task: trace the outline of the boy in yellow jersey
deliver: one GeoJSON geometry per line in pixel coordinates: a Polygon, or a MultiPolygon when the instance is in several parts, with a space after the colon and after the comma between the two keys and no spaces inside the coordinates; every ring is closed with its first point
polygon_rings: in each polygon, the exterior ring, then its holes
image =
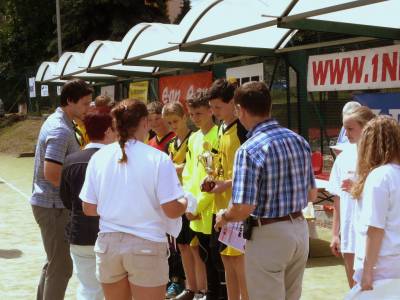
{"type": "Polygon", "coordinates": [[[199,129],[190,136],[188,143],[188,150],[186,158],[186,163],[182,173],[182,178],[184,190],[191,193],[197,200],[197,211],[193,214],[187,214],[187,217],[190,221],[190,228],[194,231],[203,255],[200,260],[199,247],[193,247],[193,251],[196,267],[196,272],[204,268],[205,263],[207,278],[207,299],[218,299],[221,288],[220,281],[218,275],[218,270],[211,254],[210,244],[210,240],[212,229],[212,224],[213,208],[215,196],[214,194],[201,191],[201,185],[204,179],[207,175],[205,168],[199,161],[199,157],[205,152],[204,147],[205,144],[209,145],[213,153],[217,153],[218,138],[217,136],[218,128],[213,122],[211,110],[209,106],[209,99],[203,95],[187,100],[189,115],[192,121],[199,129]]]}
{"type": "MultiPolygon", "coordinates": [[[[227,208],[232,195],[232,178],[234,159],[236,151],[245,140],[247,132],[238,119],[235,113],[235,108],[233,100],[234,91],[237,85],[235,81],[228,81],[224,79],[218,79],[213,83],[208,92],[208,96],[210,99],[210,105],[213,113],[216,118],[222,121],[218,134],[219,139],[218,150],[218,156],[220,161],[218,173],[219,177],[211,193],[215,193],[215,200],[213,212],[215,214],[221,209],[227,208]]],[[[219,232],[213,233],[213,241],[220,246],[220,252],[224,267],[228,294],[228,299],[237,300],[247,300],[248,296],[245,277],[244,262],[244,255],[240,252],[231,247],[227,247],[218,241],[219,232]]]]}
{"type": "MultiPolygon", "coordinates": [[[[175,166],[179,178],[182,184],[182,172],[185,165],[189,138],[192,132],[188,127],[187,120],[188,122],[187,115],[183,106],[178,102],[171,103],[168,103],[163,107],[162,116],[176,136],[171,140],[167,146],[168,152],[175,166]]],[[[205,268],[201,274],[201,272],[196,272],[193,254],[190,248],[190,243],[194,236],[194,232],[190,229],[189,222],[185,215],[182,218],[182,230],[176,240],[180,252],[186,279],[186,289],[173,299],[182,300],[193,299],[195,295],[195,292],[206,289],[205,268]],[[196,278],[196,275],[200,275],[203,274],[203,278],[196,278]]]]}
{"type": "Polygon", "coordinates": [[[83,121],[79,120],[80,119],[75,119],[73,122],[74,126],[74,130],[76,139],[81,149],[85,149],[83,148],[90,142],[87,134],[86,131],[83,121]]]}

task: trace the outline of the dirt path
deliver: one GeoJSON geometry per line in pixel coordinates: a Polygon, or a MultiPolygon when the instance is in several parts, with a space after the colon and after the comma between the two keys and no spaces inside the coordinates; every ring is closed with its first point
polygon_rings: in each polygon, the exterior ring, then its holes
{"type": "MultiPolygon", "coordinates": [[[[38,227],[33,217],[28,200],[31,191],[33,162],[33,158],[17,158],[0,154],[0,204],[0,300],[30,300],[35,299],[36,289],[41,268],[45,259],[44,252],[38,227]]],[[[332,257],[310,258],[304,277],[302,300],[333,300],[342,299],[347,290],[345,275],[341,260],[332,257]]],[[[329,234],[327,230],[319,229],[319,233],[325,240],[317,240],[311,244],[312,253],[326,253],[328,244],[329,234]]],[[[74,275],[69,284],[65,299],[75,299],[75,293],[77,285],[74,275]]]]}

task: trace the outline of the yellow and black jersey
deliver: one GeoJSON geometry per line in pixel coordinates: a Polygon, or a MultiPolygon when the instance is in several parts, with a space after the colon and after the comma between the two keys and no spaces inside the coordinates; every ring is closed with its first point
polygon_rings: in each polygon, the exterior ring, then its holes
{"type": "MultiPolygon", "coordinates": [[[[247,131],[239,121],[240,120],[236,120],[229,125],[221,124],[218,133],[218,141],[219,171],[220,180],[231,180],[233,175],[233,165],[236,152],[240,145],[246,141],[246,137],[247,131]]],[[[221,209],[227,208],[232,196],[232,188],[227,189],[224,193],[216,194],[213,211],[216,213],[221,209]]],[[[239,251],[229,246],[221,248],[221,254],[225,256],[238,256],[243,254],[239,251]]]]}
{"type": "Polygon", "coordinates": [[[74,121],[73,120],[74,127],[75,137],[81,149],[84,149],[85,146],[90,143],[90,141],[85,128],[84,124],[80,122],[78,123],[74,121]]]}
{"type": "MultiPolygon", "coordinates": [[[[172,139],[169,142],[167,146],[167,150],[170,157],[176,167],[183,167],[186,161],[186,154],[188,150],[188,141],[190,136],[192,132],[190,131],[180,144],[178,144],[178,137],[176,136],[172,139]]],[[[181,181],[181,177],[179,173],[179,178],[181,181]]]]}
{"type": "Polygon", "coordinates": [[[178,137],[176,136],[172,139],[170,141],[168,145],[168,153],[174,163],[179,165],[185,163],[186,159],[186,154],[188,150],[188,140],[192,132],[190,131],[184,139],[179,145],[178,142],[178,137]]]}
{"type": "MultiPolygon", "coordinates": [[[[218,175],[220,180],[231,180],[233,175],[233,168],[234,160],[236,152],[240,145],[246,141],[246,137],[247,131],[239,121],[238,119],[228,125],[221,124],[218,131],[218,152],[219,162],[218,175]]],[[[227,208],[232,195],[232,190],[231,188],[226,191],[222,193],[217,195],[215,203],[214,212],[217,212],[221,209],[227,208]]]]}

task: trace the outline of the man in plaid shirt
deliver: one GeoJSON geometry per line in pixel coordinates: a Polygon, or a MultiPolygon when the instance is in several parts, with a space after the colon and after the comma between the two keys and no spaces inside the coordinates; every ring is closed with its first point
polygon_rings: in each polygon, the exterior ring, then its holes
{"type": "Polygon", "coordinates": [[[246,245],[245,261],[247,282],[250,299],[274,300],[279,299],[299,299],[301,295],[302,279],[308,255],[308,226],[302,214],[302,209],[307,206],[307,201],[312,201],[316,198],[317,192],[311,162],[311,150],[306,140],[297,134],[279,125],[277,121],[271,119],[271,99],[268,89],[263,82],[248,82],[236,90],[234,98],[240,121],[248,131],[248,139],[236,152],[234,168],[233,182],[232,205],[229,209],[219,213],[217,217],[216,228],[220,228],[228,222],[248,219],[248,223],[252,228],[252,236],[246,245]]]}

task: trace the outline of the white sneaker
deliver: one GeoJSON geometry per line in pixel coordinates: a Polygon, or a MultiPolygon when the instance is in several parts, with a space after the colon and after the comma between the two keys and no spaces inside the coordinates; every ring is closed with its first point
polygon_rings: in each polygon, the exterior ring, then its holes
{"type": "Polygon", "coordinates": [[[206,300],[206,295],[203,293],[196,293],[194,297],[194,299],[201,300],[206,300]]]}

